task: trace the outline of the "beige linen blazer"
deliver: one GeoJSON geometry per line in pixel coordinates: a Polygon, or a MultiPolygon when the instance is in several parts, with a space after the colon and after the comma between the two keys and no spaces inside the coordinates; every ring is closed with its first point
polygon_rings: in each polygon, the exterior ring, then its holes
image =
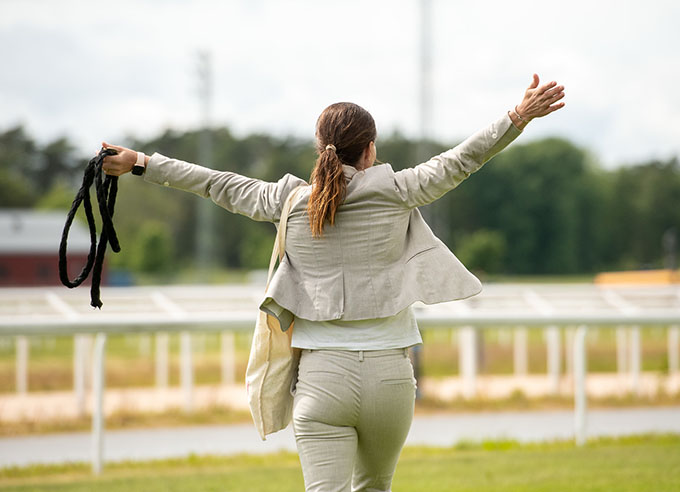
{"type": "MultiPolygon", "coordinates": [[[[417,166],[395,172],[389,164],[377,165],[359,172],[352,166],[343,166],[347,184],[346,201],[338,208],[334,226],[326,224],[322,238],[311,237],[306,207],[311,191],[310,186],[297,195],[289,216],[284,258],[273,277],[259,308],[279,318],[283,330],[289,327],[295,316],[315,321],[372,319],[394,315],[416,301],[430,304],[470,297],[481,291],[481,283],[433,233],[424,220],[417,207],[430,203],[454,188],[521,134],[506,114],[457,146],[417,166]]],[[[212,200],[229,211],[245,215],[255,220],[278,223],[283,203],[290,192],[306,181],[288,174],[274,184],[228,172],[217,171],[156,154],[150,158],[144,180],[189,191],[212,200]]]]}

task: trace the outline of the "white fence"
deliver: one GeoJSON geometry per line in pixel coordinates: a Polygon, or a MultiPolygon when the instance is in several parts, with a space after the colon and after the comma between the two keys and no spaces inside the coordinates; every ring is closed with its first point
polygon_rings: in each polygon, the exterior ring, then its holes
{"type": "MultiPolygon", "coordinates": [[[[191,355],[191,331],[221,331],[222,381],[232,382],[234,377],[234,332],[252,330],[263,286],[186,286],[102,289],[103,307],[101,311],[90,307],[87,289],[69,290],[62,288],[28,289],[0,289],[0,336],[16,336],[16,387],[18,392],[27,392],[28,335],[74,335],[74,392],[80,408],[85,406],[84,372],[88,355],[85,334],[96,334],[92,364],[95,401],[93,412],[93,469],[96,474],[101,470],[103,415],[102,408],[104,381],[103,374],[106,334],[128,332],[156,332],[156,382],[167,386],[168,332],[180,332],[181,382],[185,395],[185,408],[192,410],[193,377],[191,355]]],[[[414,309],[421,328],[457,328],[459,333],[459,368],[466,398],[475,396],[477,369],[477,330],[492,327],[512,328],[514,332],[514,365],[517,375],[527,371],[527,328],[546,329],[547,365],[553,388],[559,388],[561,328],[569,327],[567,339],[572,346],[565,354],[574,377],[575,417],[575,440],[581,445],[585,440],[586,405],[585,388],[586,367],[585,336],[589,327],[616,326],[617,369],[631,373],[631,390],[637,392],[641,362],[640,327],[659,326],[667,329],[669,373],[678,373],[678,356],[680,340],[680,286],[603,288],[590,285],[504,284],[486,286],[483,293],[470,299],[431,306],[417,304],[414,309]]]]}

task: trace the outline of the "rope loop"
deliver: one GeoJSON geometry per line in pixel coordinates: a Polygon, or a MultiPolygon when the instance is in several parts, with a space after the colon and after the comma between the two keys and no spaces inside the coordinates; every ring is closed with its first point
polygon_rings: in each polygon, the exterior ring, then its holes
{"type": "Polygon", "coordinates": [[[85,169],[82,184],[73,201],[66,220],[62,234],[59,250],[59,274],[62,284],[69,288],[74,288],[82,284],[92,271],[91,296],[91,306],[101,309],[100,288],[101,276],[104,258],[108,243],[114,252],[120,252],[120,244],[112,221],[118,187],[118,177],[108,175],[102,180],[102,167],[104,157],[117,154],[116,150],[108,148],[102,148],[98,154],[90,160],[85,169]],[[69,232],[77,211],[82,202],[89,228],[91,243],[87,258],[86,264],[76,278],[71,281],[68,276],[67,259],[67,242],[69,232]],[[98,244],[96,236],[96,228],[90,195],[90,188],[94,183],[98,205],[102,221],[102,230],[98,244]]]}

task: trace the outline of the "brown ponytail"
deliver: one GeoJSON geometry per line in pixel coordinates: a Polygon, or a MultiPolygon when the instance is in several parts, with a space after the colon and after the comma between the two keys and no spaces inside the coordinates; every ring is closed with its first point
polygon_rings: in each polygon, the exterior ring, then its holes
{"type": "Polygon", "coordinates": [[[310,179],[312,190],[307,208],[312,236],[321,237],[326,219],[334,226],[336,211],[345,199],[346,185],[342,164],[354,166],[358,164],[365,149],[376,137],[375,123],[371,115],[357,104],[343,102],[331,105],[324,110],[317,121],[316,134],[318,157],[310,179]]]}

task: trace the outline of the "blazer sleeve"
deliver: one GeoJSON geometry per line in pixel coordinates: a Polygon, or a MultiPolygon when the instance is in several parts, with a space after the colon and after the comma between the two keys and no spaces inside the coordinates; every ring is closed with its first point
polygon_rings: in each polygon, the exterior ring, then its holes
{"type": "Polygon", "coordinates": [[[505,115],[485,128],[477,132],[455,147],[417,166],[399,171],[394,174],[395,186],[400,197],[408,207],[415,208],[433,202],[457,186],[471,174],[478,170],[486,162],[512,142],[522,132],[514,126],[507,113],[505,115]]]}
{"type": "Polygon", "coordinates": [[[288,173],[277,182],[269,182],[247,177],[228,171],[218,171],[187,162],[166,157],[158,153],[154,153],[149,160],[144,176],[145,181],[163,185],[190,192],[205,198],[209,198],[215,203],[231,212],[241,214],[258,221],[279,222],[283,201],[294,188],[307,182],[288,173]]]}

